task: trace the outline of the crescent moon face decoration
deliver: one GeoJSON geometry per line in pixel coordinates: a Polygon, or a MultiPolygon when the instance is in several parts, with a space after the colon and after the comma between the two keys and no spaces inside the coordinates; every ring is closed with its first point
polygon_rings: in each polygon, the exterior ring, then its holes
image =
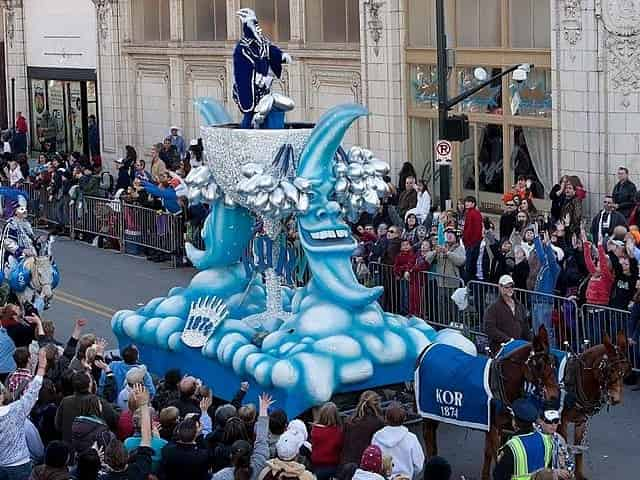
{"type": "Polygon", "coordinates": [[[308,259],[313,275],[312,283],[320,290],[327,301],[337,303],[352,309],[361,308],[375,301],[382,293],[382,287],[367,288],[358,283],[351,265],[351,256],[357,245],[348,227],[341,219],[341,208],[338,203],[329,199],[335,180],[333,170],[334,158],[338,148],[351,124],[360,117],[367,114],[366,109],[359,105],[340,105],[325,113],[314,129],[301,156],[296,177],[308,180],[311,184],[309,209],[306,214],[298,216],[300,240],[308,259]]]}

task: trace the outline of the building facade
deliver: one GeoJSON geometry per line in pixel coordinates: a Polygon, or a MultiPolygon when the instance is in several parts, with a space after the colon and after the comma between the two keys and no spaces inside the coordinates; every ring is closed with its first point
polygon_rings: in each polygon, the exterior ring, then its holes
{"type": "MultiPolygon", "coordinates": [[[[297,107],[289,119],[315,121],[331,105],[348,102],[363,103],[371,113],[353,129],[346,142],[366,145],[391,164],[395,173],[409,160],[438,197],[440,173],[434,161],[434,144],[437,139],[437,95],[434,0],[89,0],[1,0],[4,7],[7,80],[16,79],[15,108],[29,114],[33,150],[42,139],[41,111],[61,111],[65,120],[56,135],[57,146],[77,147],[86,116],[94,112],[99,120],[102,156],[107,160],[121,157],[128,143],[147,155],[152,145],[162,140],[171,125],[181,126],[187,139],[197,137],[201,120],[195,103],[201,97],[215,97],[239,118],[232,100],[233,72],[231,54],[241,28],[235,13],[241,7],[254,8],[267,35],[295,58],[275,87],[294,98],[297,107]],[[73,119],[74,108],[82,128],[73,119]]],[[[485,210],[500,210],[501,196],[521,174],[532,179],[539,197],[544,198],[562,173],[579,176],[590,193],[591,208],[599,208],[599,195],[611,190],[617,165],[626,165],[636,175],[640,170],[640,0],[446,0],[448,44],[452,50],[448,82],[451,97],[476,83],[476,69],[481,66],[489,75],[513,64],[535,64],[526,82],[515,82],[509,75],[455,108],[468,115],[471,125],[471,139],[453,146],[452,198],[475,194],[485,210]]]]}

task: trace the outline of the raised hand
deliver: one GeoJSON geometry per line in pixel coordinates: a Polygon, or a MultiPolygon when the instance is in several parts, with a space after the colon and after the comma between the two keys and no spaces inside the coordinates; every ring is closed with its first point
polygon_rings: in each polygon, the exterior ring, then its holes
{"type": "Polygon", "coordinates": [[[150,397],[149,393],[143,384],[137,384],[133,386],[133,393],[136,399],[139,406],[144,406],[149,404],[150,397]]]}
{"type": "Polygon", "coordinates": [[[212,400],[213,401],[211,396],[205,396],[200,400],[200,404],[199,404],[201,412],[206,413],[212,404],[212,400]]]}
{"type": "Polygon", "coordinates": [[[259,398],[259,416],[268,416],[269,412],[268,411],[270,407],[275,401],[269,394],[265,393],[263,393],[259,398]]]}

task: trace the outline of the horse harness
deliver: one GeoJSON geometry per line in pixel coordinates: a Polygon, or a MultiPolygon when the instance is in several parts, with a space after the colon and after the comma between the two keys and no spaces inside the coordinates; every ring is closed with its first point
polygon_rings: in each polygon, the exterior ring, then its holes
{"type": "MultiPolygon", "coordinates": [[[[552,363],[554,357],[544,351],[537,352],[532,349],[527,359],[523,362],[515,360],[509,355],[492,363],[489,377],[490,387],[495,399],[500,401],[506,406],[512,405],[508,398],[505,388],[505,377],[503,371],[503,362],[508,362],[526,367],[525,376],[525,381],[533,385],[535,395],[543,397],[545,392],[544,380],[534,372],[538,368],[539,362],[543,359],[551,359],[552,363]]],[[[524,391],[521,393],[528,393],[524,391]]]]}
{"type": "Polygon", "coordinates": [[[566,393],[573,396],[576,401],[575,408],[582,414],[588,417],[596,415],[605,405],[609,405],[610,401],[609,389],[616,381],[620,381],[624,377],[629,366],[629,362],[620,352],[618,347],[614,346],[617,357],[612,361],[606,352],[594,366],[586,366],[584,359],[584,354],[570,356],[567,362],[565,377],[563,382],[566,393]],[[593,371],[598,384],[598,398],[594,399],[589,397],[584,386],[584,377],[583,372],[593,371]]]}

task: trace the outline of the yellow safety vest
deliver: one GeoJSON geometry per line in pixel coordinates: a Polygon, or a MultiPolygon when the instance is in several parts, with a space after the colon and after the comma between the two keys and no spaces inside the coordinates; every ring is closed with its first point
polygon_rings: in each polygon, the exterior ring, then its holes
{"type": "MultiPolygon", "coordinates": [[[[515,436],[507,442],[505,446],[509,446],[513,454],[514,464],[514,471],[512,476],[512,480],[529,480],[534,472],[528,472],[528,459],[527,452],[520,436],[515,436]]],[[[539,434],[542,436],[544,447],[544,466],[541,468],[548,468],[551,462],[553,451],[553,442],[551,436],[544,434],[539,434]]],[[[533,433],[528,435],[536,434],[536,432],[533,433]]]]}

